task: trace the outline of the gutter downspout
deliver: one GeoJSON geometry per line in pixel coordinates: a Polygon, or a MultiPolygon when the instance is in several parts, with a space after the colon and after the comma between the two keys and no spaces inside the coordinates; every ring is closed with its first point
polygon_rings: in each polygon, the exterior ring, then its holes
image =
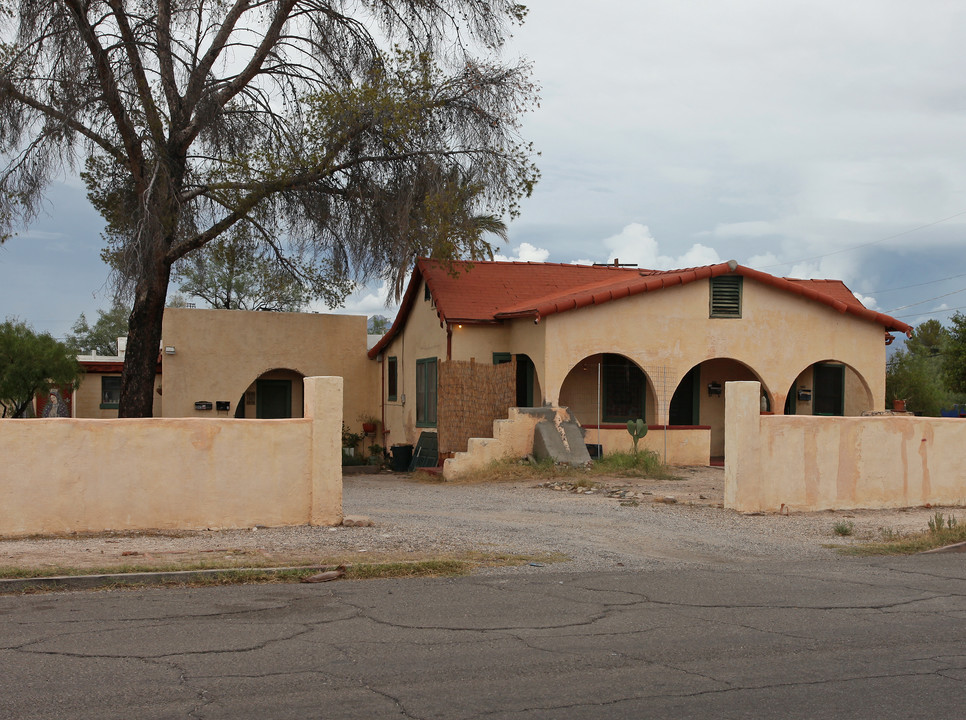
{"type": "MultiPolygon", "coordinates": [[[[385,423],[386,413],[385,405],[386,401],[386,376],[387,368],[386,355],[382,353],[382,359],[380,362],[381,388],[381,419],[383,440],[381,444],[385,455],[386,450],[386,437],[388,434],[385,423]]],[[[398,381],[398,364],[397,366],[397,383],[398,381]]]]}

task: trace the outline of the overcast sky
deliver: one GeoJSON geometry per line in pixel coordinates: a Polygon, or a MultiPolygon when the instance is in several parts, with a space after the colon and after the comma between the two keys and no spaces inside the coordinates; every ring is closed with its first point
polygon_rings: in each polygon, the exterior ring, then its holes
{"type": "MultiPolygon", "coordinates": [[[[841,278],[869,306],[915,324],[932,317],[945,321],[954,309],[966,309],[966,47],[966,3],[898,0],[730,0],[607,1],[531,0],[529,19],[508,48],[509,57],[529,57],[542,90],[541,107],[525,119],[524,134],[540,151],[541,182],[510,228],[510,242],[501,249],[503,258],[561,262],[614,260],[661,270],[733,260],[780,276],[841,278]]],[[[61,336],[83,310],[91,320],[109,302],[105,267],[99,260],[101,222],[77,184],[69,182],[52,190],[48,214],[0,248],[0,316],[14,315],[61,336]]],[[[377,288],[369,288],[351,297],[346,311],[390,315],[377,288]]]]}

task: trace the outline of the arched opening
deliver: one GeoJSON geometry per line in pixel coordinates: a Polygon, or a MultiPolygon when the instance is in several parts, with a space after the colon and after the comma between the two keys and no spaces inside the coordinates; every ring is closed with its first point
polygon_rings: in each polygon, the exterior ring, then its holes
{"type": "Polygon", "coordinates": [[[872,392],[864,377],[856,370],[848,364],[831,359],[815,363],[805,368],[792,383],[787,394],[784,411],[788,415],[858,416],[867,411],[874,410],[872,392]]]}
{"type": "Polygon", "coordinates": [[[695,365],[685,374],[672,395],[668,410],[668,424],[672,426],[705,426],[710,428],[710,453],[712,464],[720,464],[724,456],[725,434],[725,383],[733,381],[757,381],[762,385],[762,411],[772,411],[772,400],[771,393],[756,372],[742,362],[728,358],[714,358],[695,365]]]}
{"type": "Polygon", "coordinates": [[[559,404],[568,407],[581,424],[587,427],[614,425],[624,425],[628,420],[643,419],[651,425],[655,420],[656,399],[653,388],[645,372],[631,359],[619,354],[602,353],[586,357],[571,369],[561,386],[559,404]]]}
{"type": "Polygon", "coordinates": [[[303,375],[295,370],[287,369],[273,369],[258,376],[242,394],[236,406],[235,418],[255,418],[264,419],[299,418],[303,417],[303,375]]]}

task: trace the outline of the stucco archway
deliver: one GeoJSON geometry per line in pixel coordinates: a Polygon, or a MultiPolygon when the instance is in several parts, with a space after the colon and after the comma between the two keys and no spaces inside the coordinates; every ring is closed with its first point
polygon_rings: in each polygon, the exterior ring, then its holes
{"type": "Polygon", "coordinates": [[[568,408],[584,427],[622,426],[630,419],[642,418],[649,424],[654,424],[657,416],[657,400],[653,384],[646,372],[631,358],[617,353],[601,353],[585,357],[573,366],[562,383],[559,396],[559,404],[568,408]]]}
{"type": "Polygon", "coordinates": [[[858,371],[847,363],[833,359],[827,359],[810,364],[800,372],[790,386],[786,397],[784,409],[785,414],[856,416],[868,411],[879,409],[874,407],[874,395],[866,378],[858,371]]]}
{"type": "Polygon", "coordinates": [[[242,393],[236,405],[235,418],[260,418],[265,419],[288,418],[303,418],[303,374],[296,370],[285,368],[275,368],[261,373],[242,393]]]}
{"type": "Polygon", "coordinates": [[[700,426],[709,427],[711,432],[710,452],[712,459],[723,458],[725,440],[725,383],[735,381],[758,381],[761,386],[763,411],[773,411],[774,397],[759,373],[744,362],[731,358],[711,358],[694,365],[681,379],[670,399],[668,410],[668,424],[672,426],[700,426]]]}

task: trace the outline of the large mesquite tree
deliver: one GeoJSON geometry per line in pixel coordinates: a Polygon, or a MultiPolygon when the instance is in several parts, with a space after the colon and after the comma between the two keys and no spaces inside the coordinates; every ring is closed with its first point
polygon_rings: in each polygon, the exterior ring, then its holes
{"type": "Polygon", "coordinates": [[[108,255],[133,297],[119,415],[149,417],[165,299],[173,263],[241,224],[284,262],[290,248],[300,260],[289,268],[297,276],[308,247],[315,258],[361,276],[384,275],[399,286],[415,256],[484,257],[492,250],[473,220],[484,210],[496,216],[512,215],[537,178],[530,147],[518,138],[518,120],[536,99],[525,63],[501,63],[497,55],[510,25],[523,20],[525,8],[507,0],[9,0],[3,10],[0,56],[0,151],[8,158],[0,179],[0,232],[35,215],[50,179],[83,162],[91,198],[107,221],[108,255]]]}

